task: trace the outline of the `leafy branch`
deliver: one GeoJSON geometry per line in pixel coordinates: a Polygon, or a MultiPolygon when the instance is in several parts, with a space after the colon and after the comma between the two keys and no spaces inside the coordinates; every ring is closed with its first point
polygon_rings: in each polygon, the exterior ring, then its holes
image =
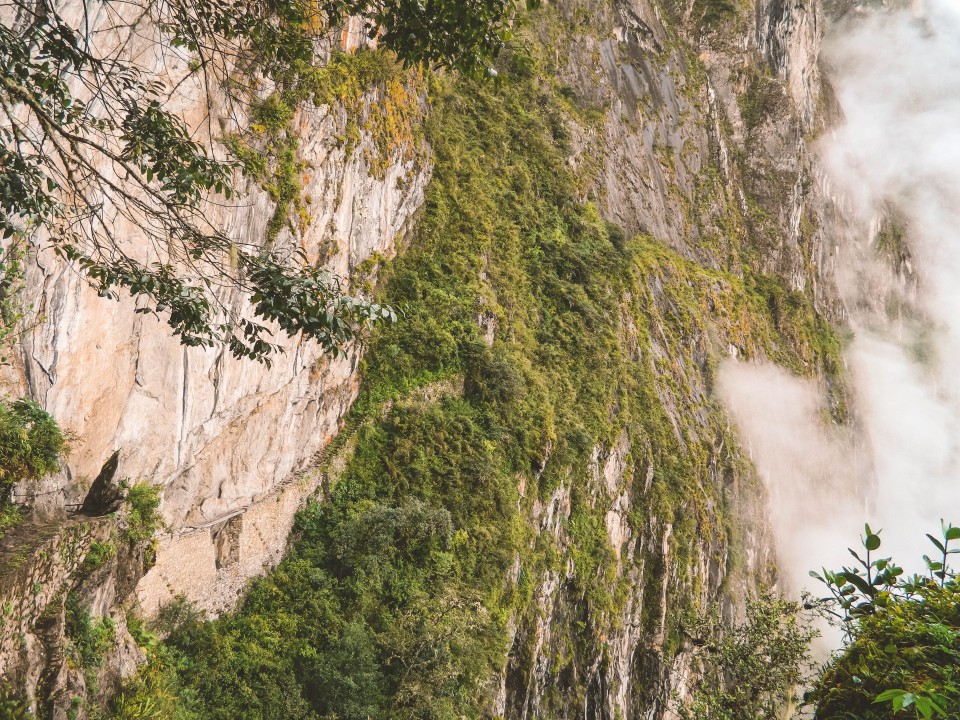
{"type": "Polygon", "coordinates": [[[291,247],[277,247],[267,237],[240,243],[209,210],[235,197],[232,182],[243,163],[215,141],[213,109],[208,107],[207,130],[190,126],[170,107],[185,83],[201,84],[207,97],[225,97],[219,117],[241,123],[245,116],[226,117],[264,81],[276,83],[296,68],[313,67],[325,60],[317,40],[331,41],[350,17],[359,18],[367,35],[394,52],[404,64],[431,63],[480,74],[509,35],[511,0],[441,0],[424,5],[418,0],[222,0],[98,2],[95,24],[84,1],[81,24],[67,19],[53,0],[0,0],[0,13],[12,20],[0,27],[0,217],[1,253],[20,237],[36,238],[81,270],[102,296],[116,299],[120,289],[137,298],[137,312],[161,314],[186,346],[225,346],[233,355],[266,362],[281,349],[274,336],[276,331],[318,340],[323,351],[341,353],[371,322],[396,319],[392,311],[343,292],[340,281],[291,247]],[[145,36],[156,44],[170,75],[161,81],[152,67],[136,62],[129,46],[145,36]],[[250,79],[247,87],[239,87],[238,76],[250,79]]]}
{"type": "Polygon", "coordinates": [[[816,718],[855,717],[867,719],[890,717],[886,713],[878,715],[873,706],[888,706],[891,715],[909,714],[921,720],[954,716],[949,712],[960,700],[954,669],[960,659],[960,601],[960,580],[949,564],[950,556],[960,551],[950,545],[960,538],[960,528],[941,521],[941,536],[926,535],[938,552],[933,558],[923,554],[926,573],[908,575],[888,557],[874,557],[881,546],[880,533],[866,525],[861,541],[863,552],[850,551],[858,564],[833,572],[826,570],[809,574],[826,585],[830,596],[821,599],[821,610],[839,619],[847,637],[844,649],[828,663],[812,694],[817,704],[816,718]]]}

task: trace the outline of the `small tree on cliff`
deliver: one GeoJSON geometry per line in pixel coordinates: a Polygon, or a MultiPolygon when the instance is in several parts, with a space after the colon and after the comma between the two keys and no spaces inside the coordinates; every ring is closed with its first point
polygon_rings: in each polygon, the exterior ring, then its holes
{"type": "Polygon", "coordinates": [[[690,639],[700,676],[690,697],[680,702],[678,711],[682,720],[779,720],[792,717],[792,710],[799,701],[798,692],[810,675],[809,643],[818,633],[810,627],[799,603],[791,602],[766,591],[758,597],[746,600],[744,618],[738,623],[724,621],[719,607],[714,606],[699,616],[686,618],[683,629],[690,639]]]}
{"type": "MultiPolygon", "coordinates": [[[[485,68],[506,38],[511,0],[151,0],[115,1],[0,0],[0,230],[8,247],[17,238],[33,232],[81,269],[104,297],[124,288],[138,299],[138,312],[162,313],[184,344],[203,347],[225,342],[235,356],[266,360],[278,349],[265,322],[276,322],[285,333],[315,338],[326,352],[340,352],[363,324],[394,316],[391,310],[344,294],[338,280],[294,249],[283,250],[258,241],[242,247],[203,212],[217,197],[229,199],[236,160],[215,144],[212,131],[200,140],[170,107],[171,84],[158,78],[126,50],[144,35],[158,44],[144,55],[164,48],[212,91],[250,98],[251,87],[244,87],[240,77],[279,83],[314,66],[316,39],[336,31],[348,17],[359,17],[367,33],[406,64],[426,62],[478,73],[485,68]],[[223,291],[240,289],[253,311],[244,315],[223,291]],[[117,227],[136,227],[139,238],[119,237],[117,227]]],[[[0,267],[0,303],[9,284],[10,268],[0,267]]]]}

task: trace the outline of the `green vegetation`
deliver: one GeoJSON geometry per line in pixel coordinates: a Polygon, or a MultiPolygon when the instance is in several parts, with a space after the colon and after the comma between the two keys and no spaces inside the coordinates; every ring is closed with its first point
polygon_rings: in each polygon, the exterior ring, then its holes
{"type": "Polygon", "coordinates": [[[907,576],[889,557],[876,557],[881,545],[879,535],[866,526],[860,554],[852,551],[858,564],[836,572],[810,573],[825,583],[831,594],[826,606],[840,621],[849,639],[842,651],[829,662],[811,693],[817,720],[912,718],[927,720],[937,717],[956,718],[960,700],[960,581],[948,558],[959,551],[949,545],[960,538],[960,528],[944,524],[940,538],[927,535],[936,551],[933,557],[923,556],[927,574],[907,576]]]}
{"type": "Polygon", "coordinates": [[[8,502],[0,502],[0,539],[4,536],[9,529],[15,527],[21,520],[20,507],[8,502]]]}
{"type": "MultiPolygon", "coordinates": [[[[245,87],[253,124],[225,141],[244,172],[268,191],[277,208],[267,227],[267,253],[250,255],[216,235],[193,234],[195,215],[157,217],[189,258],[238,271],[258,318],[319,339],[331,353],[355,336],[356,325],[403,312],[403,322],[378,328],[363,363],[361,393],[348,423],[351,435],[333,446],[345,461],[326,497],[299,513],[290,551],[277,570],[252,584],[239,612],[208,623],[182,600],[164,609],[154,627],[130,618],[127,626],[150,660],[111,702],[117,718],[250,719],[480,718],[491,715],[491,679],[509,670],[518,687],[531,680],[538,621],[551,621],[551,641],[541,648],[558,683],[542,689],[545,712],[559,717],[586,705],[587,675],[608,670],[610,636],[620,631],[627,602],[644,593],[638,629],[656,667],[666,666],[692,640],[704,643],[700,659],[707,681],[683,712],[696,719],[773,718],[791,698],[810,634],[797,624],[797,607],[767,596],[749,604],[745,622],[728,626],[703,607],[724,591],[715,582],[746,572],[739,543],[750,519],[738,516],[737,502],[754,492],[751,475],[709,390],[718,355],[732,345],[745,357],[768,357],[802,374],[839,373],[840,342],[805,294],[734,262],[707,269],[646,234],[630,238],[584,199],[592,179],[570,169],[571,120],[599,125],[607,109],[579,106],[573,89],[543,79],[552,51],[531,40],[543,28],[516,27],[527,42],[511,45],[500,61],[498,81],[412,72],[403,62],[449,51],[443,33],[463,32],[477,50],[491,51],[500,40],[477,31],[501,23],[505,3],[434,3],[446,29],[438,35],[399,34],[389,15],[375,17],[400,60],[383,51],[335,54],[324,68],[313,65],[311,25],[300,4],[251,3],[251,16],[216,0],[169,8],[176,14],[167,29],[189,50],[213,36],[256,45],[250,67],[267,73],[275,89],[263,98],[245,87]],[[374,176],[424,132],[434,154],[433,181],[409,250],[381,269],[377,305],[343,296],[338,283],[296,253],[296,273],[270,250],[288,223],[307,225],[294,117],[302,102],[341,104],[348,113],[343,149],[352,152],[363,128],[375,138],[366,160],[374,176]],[[622,491],[631,546],[611,547],[607,510],[622,491]],[[431,118],[420,118],[414,82],[428,83],[431,118]],[[547,580],[555,584],[555,608],[538,595],[547,580]],[[607,488],[603,469],[615,464],[617,488],[607,488]],[[373,88],[380,94],[375,108],[363,101],[373,88]],[[264,24],[264,8],[280,17],[264,24]]],[[[254,320],[211,327],[217,308],[173,268],[105,264],[98,255],[68,241],[62,252],[81,263],[107,294],[117,285],[171,309],[171,323],[189,345],[226,339],[235,355],[265,359],[273,349],[254,320]]],[[[196,212],[205,189],[229,193],[225,171],[156,106],[145,116],[133,107],[131,162],[159,199],[196,212]]],[[[71,662],[87,671],[89,688],[115,635],[111,619],[94,620],[73,593],[66,599],[71,662]]],[[[162,525],[158,488],[141,483],[129,489],[123,542],[147,542],[162,525]]],[[[716,206],[715,227],[731,237],[705,240],[739,255],[747,220],[718,194],[719,175],[706,173],[702,204],[716,206]]],[[[63,106],[68,85],[48,80],[27,47],[14,59],[63,106]]],[[[38,174],[33,221],[57,215],[46,203],[59,185],[38,174]]],[[[92,544],[83,565],[96,570],[118,550],[112,541],[92,544]]],[[[734,7],[721,0],[697,3],[704,23],[718,22],[734,7]]],[[[744,110],[748,124],[758,122],[768,98],[759,84],[744,110]]],[[[336,13],[373,11],[368,3],[309,4],[336,13]]],[[[483,63],[468,50],[456,64],[475,71],[483,63]]],[[[21,41],[2,35],[0,54],[21,41]]],[[[678,162],[672,150],[661,158],[668,170],[678,162]]],[[[377,5],[393,13],[406,1],[377,5]]]]}
{"type": "Polygon", "coordinates": [[[88,608],[84,607],[76,593],[72,592],[67,595],[65,603],[65,634],[69,641],[69,659],[73,666],[84,670],[88,696],[95,696],[97,689],[97,671],[102,667],[105,653],[112,649],[116,636],[115,627],[112,618],[93,618],[88,608]]]}
{"type": "Polygon", "coordinates": [[[813,683],[803,702],[813,710],[816,720],[872,720],[957,718],[960,696],[960,580],[948,560],[959,551],[950,545],[960,539],[960,528],[942,524],[940,537],[927,536],[936,552],[923,558],[927,573],[909,576],[889,557],[880,557],[881,537],[866,524],[860,551],[850,551],[857,563],[837,571],[810,572],[830,591],[815,607],[845,630],[845,642],[814,678],[805,672],[807,646],[813,634],[799,619],[799,606],[767,596],[748,604],[746,622],[732,627],[725,626],[716,610],[688,620],[683,628],[698,650],[706,678],[691,700],[680,705],[681,716],[694,720],[781,719],[783,706],[796,707],[795,690],[807,681],[813,683]]]}
{"type": "Polygon", "coordinates": [[[4,353],[8,351],[10,343],[16,336],[18,326],[23,317],[24,312],[18,297],[19,293],[23,286],[24,260],[26,253],[23,242],[13,241],[8,244],[6,248],[0,248],[0,366],[8,364],[8,358],[4,353]]]}
{"type": "Polygon", "coordinates": [[[809,658],[809,642],[816,634],[802,615],[800,605],[766,594],[754,600],[747,600],[745,621],[732,626],[722,621],[719,609],[715,607],[701,616],[692,618],[685,625],[685,631],[700,648],[699,657],[703,665],[703,677],[692,700],[681,704],[680,716],[694,720],[781,720],[790,716],[783,709],[795,707],[799,699],[796,693],[808,677],[811,666],[809,658]]]}
{"type": "MultiPolygon", "coordinates": [[[[506,669],[521,678],[532,672],[531,644],[541,611],[537,593],[547,575],[564,579],[551,645],[543,649],[557,678],[579,678],[607,652],[604,638],[617,630],[633,587],[627,555],[611,548],[606,521],[610,493],[591,479],[615,446],[622,455],[622,487],[630,499],[628,530],[648,547],[661,547],[669,525],[668,556],[647,553],[640,578],[646,598],[670,597],[665,622],[656,602],[645,602],[641,628],[649,639],[663,635],[663,659],[669,660],[683,642],[679,620],[697,599],[717,593],[692,569],[705,555],[735,575],[737,532],[728,477],[751,482],[733,442],[725,443],[728,423],[708,395],[715,343],[734,343],[746,354],[785,357],[801,372],[819,372],[834,346],[827,326],[802,326],[812,312],[808,299],[767,278],[745,279],[724,270],[706,270],[649,237],[628,238],[580,197],[585,180],[569,170],[563,148],[569,140],[567,105],[537,79],[545,50],[534,42],[506,52],[496,84],[428,75],[432,111],[425,130],[436,161],[425,207],[409,249],[380,270],[380,302],[403,310],[401,322],[379,328],[364,359],[361,393],[348,422],[352,440],[338,447],[347,460],[328,496],[299,514],[290,553],[275,572],[253,583],[239,612],[206,624],[179,605],[166,617],[165,643],[143,636],[152,661],[113,703],[118,717],[136,717],[140,707],[174,707],[181,718],[475,718],[490,714],[490,679],[506,669]],[[541,533],[530,518],[535,508],[569,496],[570,511],[541,533]],[[521,639],[510,649],[506,627],[513,622],[521,639]]],[[[544,690],[544,703],[557,714],[584,703],[585,684],[573,680],[544,690]]],[[[282,128],[286,115],[279,104],[262,118],[282,128]]]]}
{"type": "Polygon", "coordinates": [[[127,507],[126,526],[121,536],[122,540],[131,543],[137,543],[152,539],[158,530],[163,528],[163,519],[161,514],[158,510],[160,502],[161,486],[157,486],[146,483],[136,483],[127,490],[125,501],[127,507]]]}
{"type": "Polygon", "coordinates": [[[19,694],[5,682],[0,682],[0,718],[7,720],[31,720],[34,716],[30,713],[28,705],[19,694]]]}
{"type": "Polygon", "coordinates": [[[696,0],[693,7],[694,13],[694,17],[698,17],[700,21],[700,27],[705,30],[719,25],[737,16],[737,7],[736,3],[729,0],[696,0]]]}
{"type": "Polygon", "coordinates": [[[748,131],[758,127],[765,121],[776,116],[775,111],[783,99],[785,91],[781,83],[775,78],[756,70],[747,73],[747,86],[745,92],[737,98],[742,120],[748,131]]]}
{"type": "Polygon", "coordinates": [[[60,456],[66,449],[66,439],[53,417],[41,409],[35,402],[25,399],[20,399],[8,404],[0,401],[0,499],[5,501],[12,485],[19,480],[36,479],[59,469],[60,456]]]}
{"type": "Polygon", "coordinates": [[[94,541],[91,545],[84,559],[84,565],[86,569],[93,570],[101,566],[116,555],[117,549],[115,543],[109,541],[105,542],[94,541]]]}
{"type": "Polygon", "coordinates": [[[271,247],[281,231],[295,215],[298,224],[292,228],[304,231],[310,222],[302,195],[301,178],[309,166],[298,157],[299,138],[293,128],[293,121],[298,108],[306,101],[319,105],[338,105],[346,109],[347,121],[343,140],[345,153],[350,156],[359,140],[362,123],[373,133],[378,154],[367,158],[373,171],[382,170],[393,160],[393,152],[403,146],[403,152],[412,152],[410,106],[417,107],[418,101],[414,95],[403,96],[406,113],[399,113],[401,121],[389,127],[375,127],[363,118],[367,111],[374,119],[385,113],[396,122],[397,118],[396,88],[405,88],[414,73],[406,73],[393,55],[384,51],[361,50],[355,53],[337,52],[323,67],[302,60],[276,73],[276,89],[263,100],[254,100],[251,109],[251,125],[242,133],[235,133],[225,138],[225,142],[240,162],[242,170],[266,190],[275,204],[274,212],[267,226],[267,247],[271,247]],[[367,110],[363,95],[378,89],[385,97],[367,110]]]}
{"type": "Polygon", "coordinates": [[[835,381],[843,374],[842,354],[844,347],[844,340],[823,316],[816,312],[808,296],[798,291],[789,289],[781,278],[747,272],[744,280],[745,290],[753,307],[752,311],[759,317],[767,317],[772,325],[766,346],[771,359],[801,375],[809,375],[819,371],[835,381]]]}

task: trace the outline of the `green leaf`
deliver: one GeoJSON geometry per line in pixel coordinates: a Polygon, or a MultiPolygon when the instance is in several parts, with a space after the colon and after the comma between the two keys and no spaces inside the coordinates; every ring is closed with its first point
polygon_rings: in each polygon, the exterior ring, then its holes
{"type": "Polygon", "coordinates": [[[915,697],[915,705],[920,712],[924,720],[930,720],[933,716],[934,705],[928,698],[920,695],[915,697]]]}
{"type": "Polygon", "coordinates": [[[864,594],[870,596],[874,591],[864,578],[853,572],[844,572],[842,574],[845,579],[864,594]]]}
{"type": "Polygon", "coordinates": [[[884,691],[876,696],[873,702],[876,703],[884,702],[903,695],[905,691],[898,689],[890,689],[885,691],[884,691]]]}

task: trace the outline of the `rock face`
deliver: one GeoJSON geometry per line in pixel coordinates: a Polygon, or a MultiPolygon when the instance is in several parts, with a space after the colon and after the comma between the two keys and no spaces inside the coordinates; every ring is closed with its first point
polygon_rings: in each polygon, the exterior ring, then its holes
{"type": "MultiPolygon", "coordinates": [[[[27,276],[24,303],[35,311],[21,340],[17,375],[6,373],[7,390],[36,398],[74,438],[62,475],[34,487],[18,487],[17,497],[34,500],[36,511],[51,515],[81,503],[104,464],[117,452],[116,479],[163,485],[162,511],[174,536],[224,523],[268,496],[273,503],[275,488],[306,470],[312,457],[331,440],[356,393],[357,352],[341,360],[323,356],[314,343],[293,338],[271,367],[234,359],[227,351],[184,348],[161,319],[134,313],[135,300],[103,301],[77,271],[58,259],[37,239],[27,276]]],[[[291,131],[301,139],[303,217],[310,219],[285,228],[275,243],[295,243],[311,258],[330,256],[326,266],[342,279],[373,256],[390,256],[422,200],[430,169],[420,146],[397,147],[372,170],[369,158],[377,156],[376,139],[366,130],[352,148],[343,139],[349,118],[345,109],[336,105],[305,108],[296,115],[291,131]]],[[[239,243],[261,243],[275,207],[267,192],[248,180],[246,192],[233,208],[209,210],[239,243]]],[[[256,572],[281,550],[292,517],[269,512],[264,531],[276,545],[243,562],[256,572]]],[[[174,98],[188,123],[199,126],[208,103],[199,84],[193,81],[174,98]]],[[[95,23],[90,34],[135,56],[150,40],[108,36],[95,23]]],[[[177,79],[177,63],[155,51],[155,63],[144,70],[177,79]]],[[[214,575],[192,577],[191,597],[201,601],[214,575]]],[[[363,99],[362,115],[382,101],[383,87],[372,87],[363,99]]],[[[240,535],[258,535],[258,521],[249,516],[240,535]]],[[[118,234],[136,238],[136,228],[120,228],[118,234]]],[[[163,553],[155,572],[164,572],[163,553]]],[[[356,44],[347,32],[347,46],[356,44]]]]}
{"type": "MultiPolygon", "coordinates": [[[[136,602],[149,615],[180,594],[214,614],[232,608],[245,583],[281,558],[295,512],[323,479],[310,473],[311,461],[335,436],[357,393],[357,357],[325,359],[312,343],[291,340],[271,368],[234,359],[222,351],[183,348],[161,320],[134,313],[134,301],[106,302],[38,241],[29,267],[25,300],[37,313],[20,342],[18,363],[4,378],[5,389],[35,398],[76,438],[62,475],[16,492],[31,499],[39,516],[58,517],[87,498],[91,482],[116,453],[115,478],[160,485],[167,531],[161,534],[152,568],[142,558],[118,557],[103,574],[98,613],[104,617],[136,602]]],[[[752,13],[709,15],[714,3],[673,4],[642,0],[559,0],[553,8],[565,24],[551,42],[557,41],[557,81],[574,108],[568,164],[592,179],[581,190],[624,235],[648,235],[665,242],[682,258],[708,270],[741,266],[782,278],[792,290],[810,295],[821,314],[836,320],[842,313],[832,282],[831,209],[806,142],[824,123],[825,94],[817,65],[822,22],[818,2],[758,0],[752,13]]],[[[713,441],[702,483],[733,499],[741,560],[736,578],[727,573],[733,543],[710,499],[698,507],[712,531],[695,537],[682,556],[675,555],[675,521],[651,514],[641,531],[627,521],[658,467],[629,460],[650,453],[623,436],[610,447],[595,447],[587,485],[617,559],[618,582],[629,589],[609,634],[574,638],[584,621],[569,582],[573,568],[548,572],[536,580],[537,616],[511,618],[512,650],[493,705],[501,717],[674,718],[673,693],[683,696],[698,661],[693,650],[678,648],[667,618],[673,592],[706,604],[720,597],[732,617],[753,585],[776,577],[770,539],[763,522],[763,499],[748,469],[731,473],[729,439],[710,414],[712,329],[701,326],[680,340],[664,330],[676,309],[658,277],[650,277],[650,363],[663,379],[656,392],[681,443],[713,441]],[[573,646],[578,676],[556,679],[550,662],[573,646]]],[[[302,159],[309,165],[303,181],[309,225],[283,231],[282,241],[298,243],[311,258],[328,252],[330,269],[343,277],[376,254],[391,256],[422,203],[430,174],[425,147],[397,148],[380,168],[370,167],[378,142],[366,129],[355,147],[344,147],[347,111],[337,105],[305,108],[294,119],[302,159]]],[[[60,618],[70,589],[96,595],[97,580],[75,578],[80,562],[65,562],[3,586],[17,601],[16,621],[0,629],[0,672],[31,689],[69,684],[55,641],[44,641],[42,616],[60,618]],[[50,587],[28,604],[20,603],[31,582],[50,587]]],[[[266,192],[251,185],[236,207],[222,212],[222,221],[241,242],[261,239],[275,207],[266,192]]],[[[563,549],[572,505],[569,483],[535,504],[529,523],[563,549]]],[[[732,319],[720,334],[731,355],[763,356],[764,346],[738,332],[732,319]]],[[[207,99],[197,87],[185,89],[185,116],[199,115],[207,99]]],[[[624,318],[623,345],[640,348],[637,327],[624,318]]],[[[372,88],[363,98],[363,113],[385,101],[382,88],[372,88]]],[[[108,537],[96,522],[81,532],[85,546],[108,537]]],[[[107,664],[127,673],[135,660],[119,651],[107,664]]],[[[819,372],[814,356],[799,351],[803,372],[819,372]]],[[[480,316],[492,345],[497,318],[480,316]]],[[[73,542],[71,519],[53,543],[73,542]]]]}
{"type": "MultiPolygon", "coordinates": [[[[666,242],[682,256],[703,267],[767,273],[780,278],[794,291],[806,294],[823,317],[841,321],[844,312],[833,280],[835,251],[829,240],[836,213],[808,142],[829,120],[830,107],[817,60],[824,26],[819,3],[757,1],[753,14],[713,22],[697,20],[700,4],[671,5],[634,0],[614,2],[561,2],[555,5],[574,30],[558,43],[558,75],[573,103],[602,114],[599,120],[572,122],[573,152],[569,163],[595,179],[584,195],[596,200],[606,218],[629,234],[644,233],[666,242]]],[[[573,571],[548,573],[539,582],[536,617],[516,618],[509,662],[496,711],[505,717],[676,718],[676,697],[685,697],[698,662],[694,647],[670,652],[668,611],[681,595],[704,607],[719,597],[732,617],[752,586],[775,578],[772,540],[761,519],[766,509],[747,472],[722,470],[725,436],[712,427],[700,402],[711,396],[710,370],[702,362],[718,339],[695,334],[678,344],[669,338],[674,302],[651,277],[650,291],[661,314],[652,318],[651,347],[661,379],[660,400],[685,443],[715,436],[706,486],[726,489],[739,511],[740,548],[721,534],[698,537],[684,558],[671,555],[673,525],[653,516],[639,533],[626,522],[632,505],[641,499],[628,444],[594,448],[594,502],[606,509],[608,539],[631,589],[611,634],[584,644],[582,601],[570,588],[573,571]],[[582,653],[584,662],[572,662],[572,675],[555,675],[557,658],[582,653]],[[746,553],[737,576],[729,574],[731,552],[746,553]],[[693,364],[684,360],[691,344],[693,364]]],[[[570,515],[570,486],[535,507],[531,521],[562,548],[571,545],[563,530],[570,515]]],[[[764,357],[765,350],[730,334],[724,339],[732,356],[764,357]]],[[[800,358],[798,372],[820,372],[812,358],[800,358]]],[[[708,527],[723,522],[710,505],[708,527]]],[[[646,467],[648,490],[656,468],[652,461],[646,467]]]]}
{"type": "MultiPolygon", "coordinates": [[[[359,351],[339,360],[322,355],[315,343],[297,338],[281,342],[286,351],[269,366],[235,359],[226,351],[182,347],[162,319],[135,313],[136,302],[129,297],[113,303],[100,297],[77,271],[55,256],[39,237],[32,240],[22,303],[31,309],[12,366],[0,368],[0,388],[6,395],[36,398],[71,436],[71,451],[59,475],[15,488],[15,499],[32,507],[36,521],[51,524],[80,508],[92,516],[116,509],[110,490],[119,481],[162,486],[161,510],[167,526],[149,573],[135,577],[98,610],[105,616],[136,597],[149,612],[181,593],[208,611],[230,608],[248,579],[281,558],[295,512],[318,483],[303,476],[313,457],[333,439],[356,394],[359,351]]],[[[384,102],[384,85],[369,87],[351,116],[338,104],[303,107],[294,117],[290,130],[299,140],[302,210],[297,222],[288,222],[274,243],[297,245],[310,259],[327,258],[326,267],[343,279],[372,257],[390,257],[422,202],[430,171],[426,149],[412,139],[383,151],[365,118],[384,102]],[[349,122],[360,125],[359,140],[351,145],[344,140],[349,122]]],[[[24,679],[43,666],[43,658],[28,649],[41,642],[39,629],[31,630],[38,613],[62,611],[64,597],[79,581],[70,565],[45,572],[41,563],[30,578],[4,585],[4,591],[31,594],[35,582],[46,589],[30,601],[37,613],[20,614],[0,630],[0,675],[24,679]],[[7,647],[17,641],[25,645],[24,654],[7,647]]],[[[104,11],[88,17],[92,37],[133,57],[145,58],[147,76],[175,81],[187,66],[149,25],[128,37],[109,29],[112,18],[104,11]]],[[[233,208],[211,207],[208,213],[240,243],[261,243],[276,206],[267,191],[245,179],[233,208]]],[[[208,106],[224,112],[197,81],[183,84],[170,101],[191,127],[203,127],[208,106]]],[[[420,88],[406,79],[411,119],[426,109],[420,88]]],[[[351,52],[366,41],[350,26],[343,33],[343,48],[351,52]]],[[[60,10],[66,18],[83,12],[83,3],[64,2],[60,10]]],[[[117,234],[136,242],[137,228],[117,227],[117,234]]],[[[20,562],[29,564],[33,553],[49,552],[32,546],[20,562]]],[[[227,306],[238,299],[229,295],[221,298],[227,306]]]]}

